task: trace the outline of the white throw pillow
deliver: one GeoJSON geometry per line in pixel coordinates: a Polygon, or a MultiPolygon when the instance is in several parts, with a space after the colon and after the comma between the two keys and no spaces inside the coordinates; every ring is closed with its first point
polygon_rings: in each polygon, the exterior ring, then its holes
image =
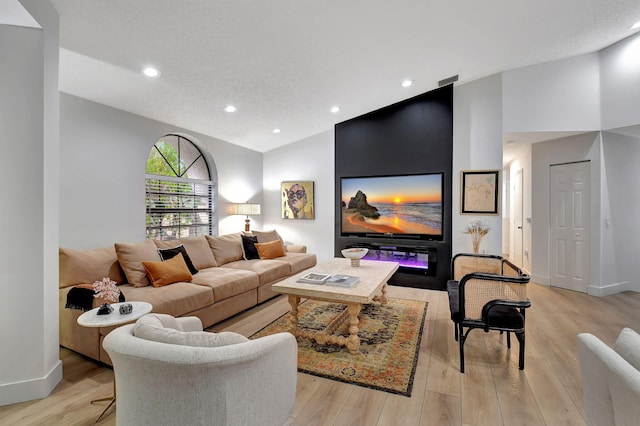
{"type": "MultiPolygon", "coordinates": [[[[153,315],[147,315],[140,318],[133,327],[133,332],[134,336],[147,340],[163,343],[195,347],[217,347],[246,342],[250,340],[245,337],[236,333],[228,332],[214,333],[202,331],[194,331],[186,332],[163,326],[162,321],[153,315]]],[[[162,318],[166,325],[166,318],[162,318]]]]}

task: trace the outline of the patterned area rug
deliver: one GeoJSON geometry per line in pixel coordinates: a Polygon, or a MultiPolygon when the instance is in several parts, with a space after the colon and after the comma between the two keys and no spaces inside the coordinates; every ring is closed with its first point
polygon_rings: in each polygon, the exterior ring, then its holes
{"type": "MultiPolygon", "coordinates": [[[[360,330],[359,335],[361,339],[360,354],[350,355],[346,347],[334,345],[319,345],[310,339],[298,338],[298,371],[379,390],[410,397],[412,388],[427,307],[427,302],[390,298],[386,306],[381,306],[377,303],[363,306],[360,316],[360,330]]],[[[299,322],[302,327],[315,330],[322,330],[332,317],[344,309],[344,305],[312,300],[307,300],[299,305],[299,322]]],[[[249,338],[253,339],[288,330],[288,312],[249,338]]],[[[337,329],[336,334],[349,336],[348,319],[337,329]]]]}

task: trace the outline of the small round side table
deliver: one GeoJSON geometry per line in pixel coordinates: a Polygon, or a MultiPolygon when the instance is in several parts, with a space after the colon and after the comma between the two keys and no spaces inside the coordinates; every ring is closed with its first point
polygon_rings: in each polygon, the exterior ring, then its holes
{"type": "MultiPolygon", "coordinates": [[[[80,326],[87,327],[106,327],[128,323],[136,320],[142,316],[152,311],[152,304],[145,302],[137,302],[132,302],[111,303],[113,310],[110,314],[102,315],[97,315],[98,307],[84,313],[78,317],[77,322],[80,326]],[[127,303],[131,304],[133,308],[131,313],[127,314],[120,314],[119,307],[127,303]]],[[[113,392],[112,396],[89,401],[92,403],[104,401],[110,401],[109,405],[105,408],[96,421],[96,423],[100,422],[102,418],[109,408],[115,404],[116,400],[116,396],[115,375],[114,374],[113,392]]]]}

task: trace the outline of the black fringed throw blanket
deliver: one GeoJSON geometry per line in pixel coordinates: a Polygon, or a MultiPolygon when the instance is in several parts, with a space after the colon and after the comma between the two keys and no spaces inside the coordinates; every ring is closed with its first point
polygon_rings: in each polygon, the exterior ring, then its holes
{"type": "MultiPolygon", "coordinates": [[[[90,311],[93,307],[94,296],[94,292],[92,288],[77,287],[72,287],[68,293],[66,301],[65,308],[70,309],[76,309],[84,311],[90,311]]],[[[125,300],[124,294],[121,291],[119,297],[119,302],[124,302],[125,300]]]]}

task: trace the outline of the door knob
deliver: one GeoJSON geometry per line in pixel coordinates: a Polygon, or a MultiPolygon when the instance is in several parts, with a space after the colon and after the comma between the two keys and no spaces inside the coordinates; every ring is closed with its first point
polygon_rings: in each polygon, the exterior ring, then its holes
{"type": "Polygon", "coordinates": [[[517,229],[522,229],[522,226],[518,226],[517,229]]]}

